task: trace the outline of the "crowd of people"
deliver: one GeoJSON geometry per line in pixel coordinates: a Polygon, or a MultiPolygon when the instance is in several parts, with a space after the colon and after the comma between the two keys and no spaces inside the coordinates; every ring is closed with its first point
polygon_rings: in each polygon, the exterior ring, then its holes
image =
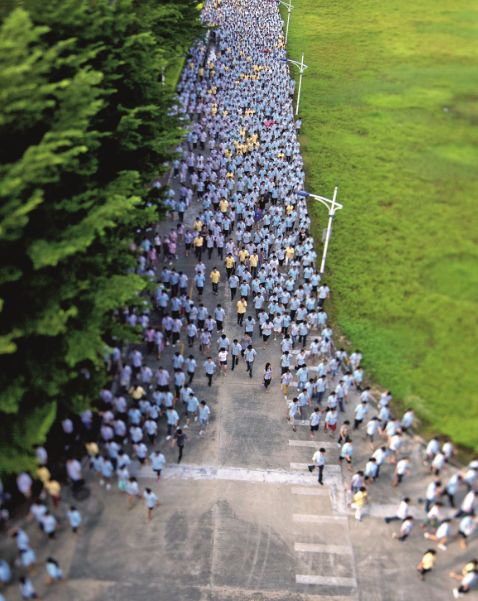
{"type": "MultiPolygon", "coordinates": [[[[276,1],[212,0],[205,3],[202,18],[216,28],[193,47],[179,83],[177,111],[189,118],[188,132],[174,159],[166,205],[175,226],[144,233],[136,244],[137,272],[156,284],[143,310],[127,307],[119,318],[142,333],[144,344],[113,348],[107,359],[112,384],[101,391],[96,410],[84,411],[80,420],[66,416],[62,423],[68,455],[66,471],[74,493],[82,493],[85,470],[94,473],[106,492],[115,488],[126,496],[129,511],[142,497],[149,522],[159,504],[156,488],[139,486],[135,466],[149,463],[158,481],[166,464],[166,445],[174,444],[179,464],[189,438],[206,436],[213,407],[208,391],[217,380],[238,369],[251,380],[260,369],[261,384],[267,392],[272,382],[279,384],[285,401],[287,418],[294,432],[300,419],[309,421],[311,439],[326,438],[337,441],[337,453],[319,445],[308,470],[317,470],[319,486],[327,483],[323,466],[337,460],[350,473],[348,490],[357,521],[366,516],[371,487],[388,469],[394,488],[404,489],[414,467],[406,449],[416,416],[410,408],[399,418],[393,413],[391,392],[375,395],[365,383],[361,351],[349,352],[334,345],[326,307],[331,290],[318,272],[306,199],[296,193],[304,189],[304,170],[297,135],[301,123],[294,120],[291,104],[295,85],[289,74],[280,15],[276,1]],[[354,456],[354,444],[369,445],[369,458],[359,467],[354,456]],[[87,462],[72,452],[78,439],[86,440],[87,462]],[[264,349],[277,349],[277,362],[260,361],[264,349]]],[[[454,452],[453,443],[433,438],[426,447],[424,458],[431,472],[426,489],[421,534],[443,552],[457,536],[465,549],[475,529],[477,461],[460,471],[448,468],[454,452]],[[449,473],[445,480],[440,476],[446,467],[449,473]],[[444,505],[457,510],[450,516],[444,505]]],[[[54,540],[61,511],[75,537],[82,528],[82,516],[75,503],[64,504],[60,483],[51,476],[46,448],[37,448],[38,474],[20,473],[17,488],[30,503],[30,515],[48,538],[54,540]]],[[[24,528],[10,531],[17,545],[21,595],[26,600],[37,596],[29,571],[38,560],[24,528]]],[[[417,522],[410,509],[411,501],[405,494],[395,514],[386,518],[386,522],[400,522],[392,537],[404,544],[417,522]]],[[[451,575],[460,582],[453,595],[462,597],[477,583],[478,561],[470,558],[462,572],[451,575]]],[[[434,546],[427,549],[416,569],[422,579],[433,569],[438,554],[434,546]]],[[[49,555],[45,563],[48,583],[64,579],[58,560],[49,555]]],[[[0,582],[7,585],[13,577],[10,563],[0,561],[0,582]]]]}

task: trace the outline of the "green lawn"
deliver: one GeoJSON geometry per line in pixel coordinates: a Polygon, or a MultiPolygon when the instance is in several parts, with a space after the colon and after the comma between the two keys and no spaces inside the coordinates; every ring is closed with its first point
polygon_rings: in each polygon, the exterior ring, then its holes
{"type": "MultiPolygon", "coordinates": [[[[301,112],[303,123],[301,141],[306,163],[308,191],[331,196],[335,184],[339,185],[339,200],[346,206],[336,217],[327,271],[334,296],[333,313],[344,336],[364,352],[366,370],[376,383],[391,389],[397,401],[415,408],[424,422],[424,431],[450,434],[461,445],[478,450],[477,339],[478,277],[478,176],[478,4],[470,0],[421,0],[417,2],[356,0],[295,0],[289,35],[289,56],[298,60],[303,51],[309,68],[304,76],[301,112]]],[[[318,240],[325,223],[325,209],[312,207],[318,240]]]]}

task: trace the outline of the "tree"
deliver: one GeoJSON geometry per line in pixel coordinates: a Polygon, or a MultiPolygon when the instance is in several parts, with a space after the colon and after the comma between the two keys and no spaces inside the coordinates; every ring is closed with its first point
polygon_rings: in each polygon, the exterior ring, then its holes
{"type": "Polygon", "coordinates": [[[160,82],[168,60],[175,60],[178,45],[185,51],[200,28],[194,3],[184,1],[165,4],[127,0],[52,0],[48,3],[26,0],[17,8],[13,2],[5,14],[0,33],[0,250],[3,258],[0,273],[0,432],[2,443],[0,472],[8,473],[32,467],[32,444],[43,441],[57,414],[80,411],[89,406],[106,378],[103,357],[113,336],[130,339],[134,334],[116,321],[114,313],[126,305],[142,302],[138,296],[148,283],[134,272],[136,259],[130,248],[138,230],[157,221],[160,203],[151,203],[148,184],[158,175],[181,133],[178,121],[166,115],[173,96],[160,82]],[[177,23],[177,41],[171,40],[172,23],[177,23]]]}

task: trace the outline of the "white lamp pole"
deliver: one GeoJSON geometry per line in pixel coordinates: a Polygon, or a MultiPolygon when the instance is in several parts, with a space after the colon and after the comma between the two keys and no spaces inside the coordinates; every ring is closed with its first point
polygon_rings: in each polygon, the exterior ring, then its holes
{"type": "Polygon", "coordinates": [[[287,44],[288,40],[288,36],[290,20],[291,14],[293,7],[290,0],[288,3],[283,0],[278,0],[280,1],[278,2],[287,8],[287,22],[286,26],[285,43],[287,44]]]}
{"type": "Polygon", "coordinates": [[[332,200],[321,196],[316,195],[303,191],[298,192],[298,195],[305,197],[311,197],[320,202],[327,207],[329,216],[324,245],[320,269],[320,274],[324,274],[328,247],[332,229],[332,223],[336,211],[343,208],[343,205],[337,202],[336,199],[338,191],[338,187],[335,187],[332,200]]]}
{"type": "Polygon", "coordinates": [[[299,84],[297,96],[295,115],[297,116],[299,112],[299,109],[301,96],[302,78],[305,71],[308,67],[304,62],[304,55],[303,53],[300,62],[290,59],[280,59],[284,62],[288,62],[299,68],[300,77],[299,78],[299,84]]]}
{"type": "Polygon", "coordinates": [[[307,67],[304,63],[304,55],[302,52],[301,62],[299,68],[300,71],[299,84],[297,99],[296,106],[296,110],[295,115],[297,116],[299,112],[300,99],[301,95],[302,80],[303,74],[305,70],[307,67]]]}

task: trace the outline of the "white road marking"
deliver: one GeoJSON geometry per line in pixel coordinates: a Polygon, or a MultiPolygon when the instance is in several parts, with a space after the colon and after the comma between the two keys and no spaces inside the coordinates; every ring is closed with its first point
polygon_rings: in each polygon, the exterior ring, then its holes
{"type": "Polygon", "coordinates": [[[342,545],[317,544],[301,543],[295,543],[294,547],[295,551],[300,552],[324,553],[337,554],[344,554],[352,555],[352,548],[348,546],[342,545]]]}
{"type": "Polygon", "coordinates": [[[296,447],[309,447],[318,449],[322,447],[326,449],[335,449],[338,451],[340,447],[334,442],[327,441],[305,440],[289,440],[289,446],[296,447]]]}
{"type": "MultiPolygon", "coordinates": [[[[326,464],[324,470],[324,474],[331,473],[332,473],[336,474],[341,472],[341,468],[340,465],[332,465],[326,464]]],[[[308,466],[312,464],[308,463],[301,463],[291,462],[289,467],[293,470],[308,470],[308,466]]]]}
{"type": "Polygon", "coordinates": [[[325,586],[341,586],[355,588],[357,585],[355,578],[336,577],[328,576],[306,575],[296,575],[296,584],[313,584],[325,586]]]}
{"type": "Polygon", "coordinates": [[[344,525],[348,523],[347,517],[343,516],[337,516],[335,515],[331,516],[327,515],[309,514],[293,514],[292,516],[293,522],[300,523],[315,523],[319,524],[332,523],[340,523],[344,525]]]}
{"type": "MultiPolygon", "coordinates": [[[[380,518],[384,518],[388,516],[395,516],[398,506],[398,502],[395,504],[376,504],[372,503],[368,505],[366,511],[368,512],[364,515],[371,517],[380,518]]],[[[409,510],[409,514],[416,518],[420,517],[421,514],[418,508],[412,506],[409,510]]],[[[351,510],[349,513],[353,513],[351,510]]]]}
{"type": "Polygon", "coordinates": [[[312,496],[330,496],[330,492],[329,492],[328,488],[320,487],[294,487],[290,490],[292,494],[312,496]]]}
{"type": "MultiPolygon", "coordinates": [[[[161,478],[166,480],[170,479],[183,480],[222,480],[239,481],[253,483],[278,484],[293,484],[309,486],[317,486],[316,480],[310,473],[301,473],[275,469],[250,469],[233,467],[201,466],[184,464],[167,466],[162,473],[161,478]]],[[[157,478],[150,466],[145,466],[140,469],[137,475],[140,478],[157,478]]]]}

